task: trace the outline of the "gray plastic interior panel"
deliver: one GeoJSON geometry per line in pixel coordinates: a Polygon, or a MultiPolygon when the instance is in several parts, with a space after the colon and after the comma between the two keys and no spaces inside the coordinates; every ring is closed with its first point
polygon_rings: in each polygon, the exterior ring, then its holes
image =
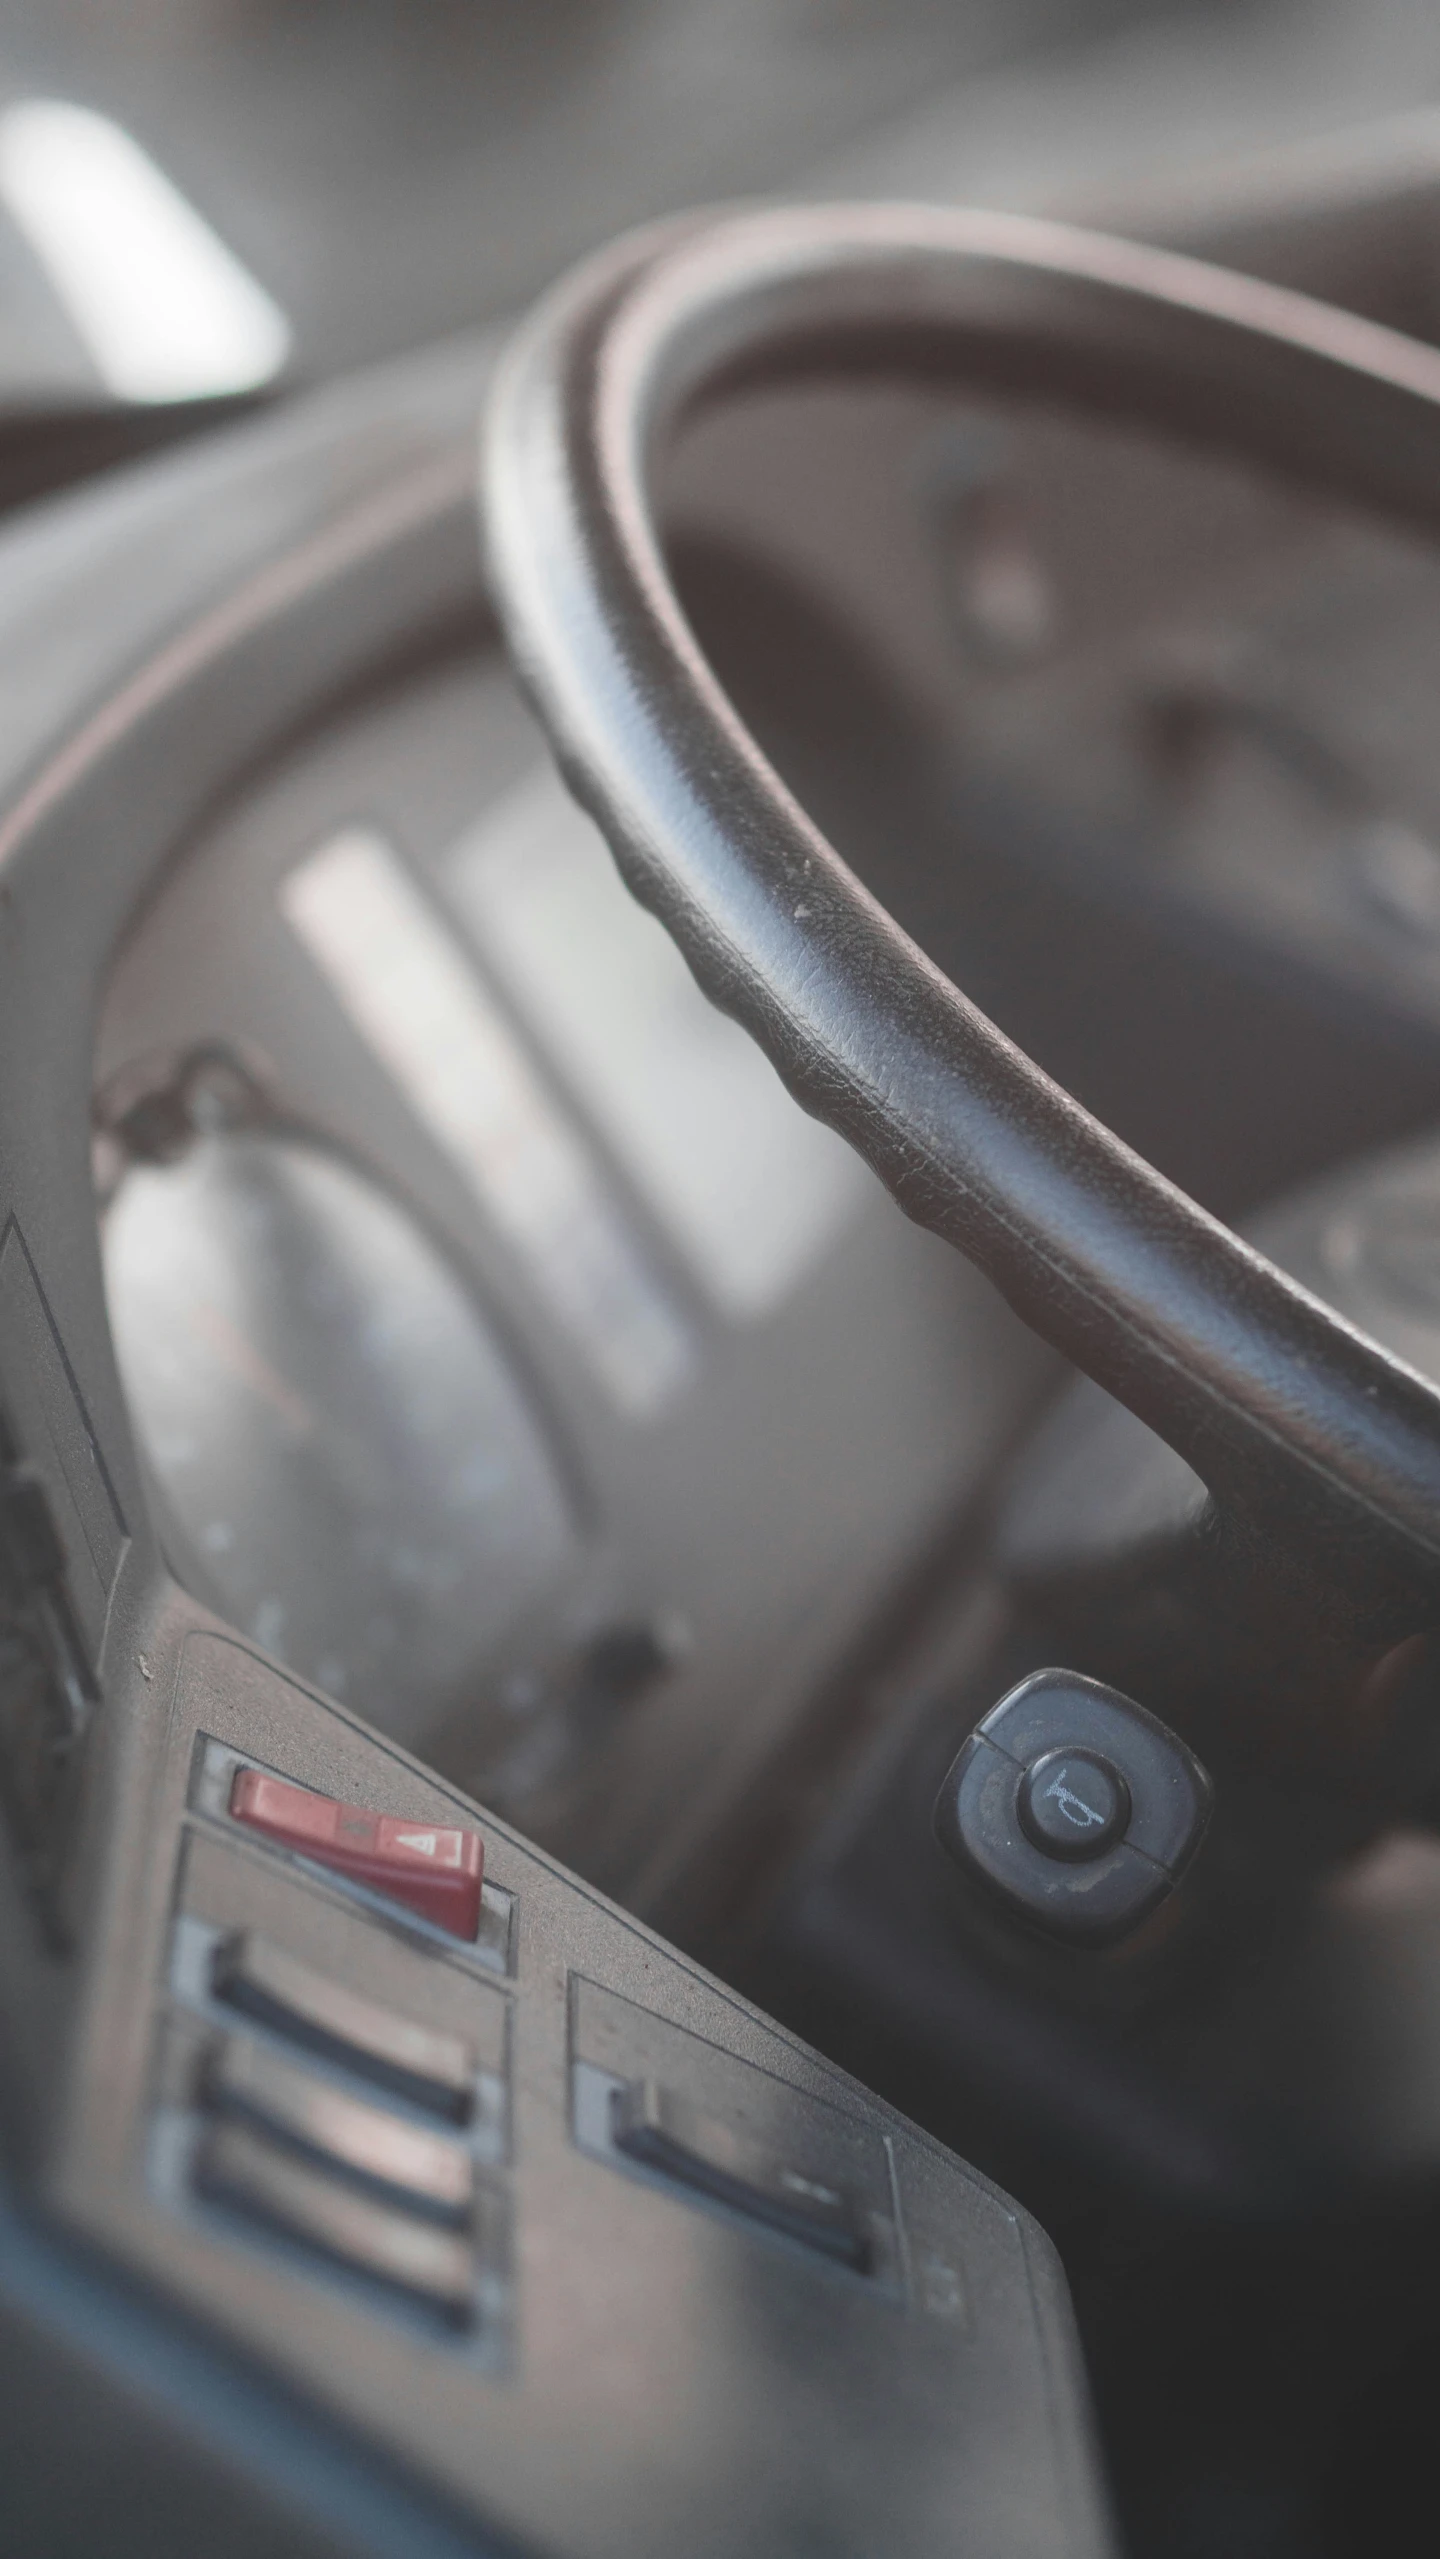
{"type": "Polygon", "coordinates": [[[542,2548],[600,2554],[779,2549],[1082,2553],[1102,2549],[1052,2251],[1027,2216],[892,2113],[483,1814],[490,1879],[514,1904],[513,1968],[504,1974],[419,1921],[245,1836],[194,1780],[197,1759],[219,1744],[317,1788],[434,1820],[470,1812],[411,1762],[230,1638],[191,1625],[177,1606],[149,1657],[169,1742],[144,1818],[171,1845],[109,1928],[91,1996],[107,2030],[91,2042],[54,2194],[69,2218],[447,2491],[542,2548]],[[257,1915],[275,1940],[318,1971],[465,2032],[506,2087],[509,2129],[500,2166],[490,2130],[480,2139],[501,2236],[484,2238],[474,2321],[462,2334],[194,2193],[184,2147],[199,2118],[175,2031],[203,2018],[189,1933],[257,1915]],[[630,2162],[596,2133],[586,2093],[645,2073],[858,2200],[873,2241],[863,2274],[630,2162]]]}

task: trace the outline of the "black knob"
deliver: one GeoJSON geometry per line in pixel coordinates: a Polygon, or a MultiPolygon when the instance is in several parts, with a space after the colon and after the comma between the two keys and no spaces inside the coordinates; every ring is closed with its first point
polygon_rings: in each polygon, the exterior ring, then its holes
{"type": "Polygon", "coordinates": [[[1130,1792],[1116,1767],[1093,1752],[1059,1749],[1044,1753],[1024,1770],[1018,1797],[1021,1824],[1034,1844],[1062,1861],[1084,1861],[1103,1854],[1125,1831],[1130,1816],[1130,1792]]]}
{"type": "Polygon", "coordinates": [[[1202,1839],[1214,1797],[1210,1779],[1188,1747],[1144,1708],[1113,1690],[1066,1670],[1045,1670],[1024,1681],[988,1713],[961,1749],[939,1792],[934,1825],[941,1844],[1016,1910],[1052,1934],[1089,1944],[1113,1940],[1136,1926],[1168,1894],[1202,1839]]]}

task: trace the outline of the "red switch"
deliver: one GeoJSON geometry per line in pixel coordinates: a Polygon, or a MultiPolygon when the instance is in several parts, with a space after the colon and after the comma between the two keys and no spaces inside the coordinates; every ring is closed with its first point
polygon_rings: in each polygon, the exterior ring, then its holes
{"type": "Polygon", "coordinates": [[[473,1830],[384,1815],[336,1800],[250,1768],[238,1769],[230,1795],[231,1816],[279,1843],[410,1906],[426,1919],[457,1937],[474,1940],[479,1929],[484,1850],[482,1836],[473,1830]]]}

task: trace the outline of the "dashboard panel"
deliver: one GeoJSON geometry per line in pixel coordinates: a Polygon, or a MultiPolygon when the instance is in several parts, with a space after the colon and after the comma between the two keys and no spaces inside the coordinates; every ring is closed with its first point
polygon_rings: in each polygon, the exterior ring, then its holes
{"type": "Polygon", "coordinates": [[[175,1847],[140,1902],[114,1909],[91,1994],[96,2024],[53,2192],[68,2217],[498,2530],[533,2545],[597,2551],[747,2551],[775,2534],[782,2511],[822,2546],[931,2551],[964,2514],[960,2549],[1105,2547],[1078,2539],[1071,2498],[1093,2507],[1079,2438],[1044,2414],[1062,2341],[1046,2244],[1003,2198],[485,1815],[484,1911],[469,1942],[250,1830],[234,1816],[236,1770],[276,1770],[313,1793],[384,1804],[414,1826],[474,1821],[469,1805],[228,1636],[173,1625],[150,1664],[168,1699],[165,1770],[142,1819],[175,1847]],[[613,2101],[628,2092],[682,2112],[683,2139],[658,2154],[628,2146],[613,2101]],[[699,2148],[724,2151],[725,2183],[696,2169],[699,2148]]]}

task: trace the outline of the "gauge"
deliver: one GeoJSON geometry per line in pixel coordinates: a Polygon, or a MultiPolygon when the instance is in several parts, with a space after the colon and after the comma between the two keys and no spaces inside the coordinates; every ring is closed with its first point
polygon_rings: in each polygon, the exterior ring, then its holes
{"type": "Polygon", "coordinates": [[[572,1510],[560,1472],[506,1347],[421,1226],[393,1197],[346,1161],[291,1136],[244,1128],[203,1135],[175,1160],[130,1167],[105,1219],[105,1267],[117,1353],[139,1440],[203,1592],[271,1653],[408,1741],[455,1701],[509,1628],[557,1577],[573,1544],[572,1510]]]}

